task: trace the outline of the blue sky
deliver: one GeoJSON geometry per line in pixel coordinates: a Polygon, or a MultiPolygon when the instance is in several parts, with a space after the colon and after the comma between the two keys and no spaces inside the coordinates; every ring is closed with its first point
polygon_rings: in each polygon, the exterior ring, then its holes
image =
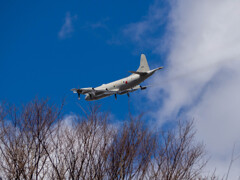
{"type": "MultiPolygon", "coordinates": [[[[240,102],[240,40],[240,2],[232,0],[203,0],[199,1],[187,0],[111,1],[15,1],[7,0],[0,3],[0,21],[1,25],[0,36],[0,99],[18,105],[28,102],[36,97],[43,98],[49,97],[51,101],[60,104],[63,98],[66,98],[63,114],[82,113],[79,104],[84,108],[88,108],[88,103],[83,100],[78,101],[76,95],[70,92],[70,88],[93,87],[116,80],[129,75],[128,71],[137,69],[139,65],[140,54],[145,53],[151,68],[162,66],[166,67],[157,73],[143,84],[154,84],[155,86],[146,90],[132,93],[130,100],[130,108],[135,115],[143,111],[160,127],[165,124],[180,119],[194,119],[197,131],[196,136],[197,140],[206,144],[206,149],[211,158],[206,173],[212,173],[216,167],[218,174],[226,175],[227,170],[226,166],[230,161],[233,144],[236,144],[236,155],[240,153],[239,112],[240,102]]],[[[111,111],[113,119],[122,120],[127,118],[129,105],[127,95],[118,97],[116,102],[113,96],[97,101],[104,111],[111,111]]],[[[239,176],[240,159],[233,164],[231,180],[239,176]]]]}
{"type": "MultiPolygon", "coordinates": [[[[83,100],[78,102],[76,96],[70,92],[70,88],[93,87],[119,79],[128,75],[128,70],[136,70],[139,65],[140,54],[144,52],[149,60],[149,64],[161,65],[161,57],[152,52],[151,48],[147,48],[138,43],[133,43],[131,33],[129,37],[125,32],[129,25],[144,19],[148,12],[150,6],[154,1],[74,1],[9,1],[1,2],[0,19],[1,24],[0,43],[0,99],[17,104],[21,104],[30,101],[36,97],[43,98],[49,97],[54,103],[60,103],[64,97],[66,99],[64,113],[79,112],[79,106],[75,103],[80,103],[85,109],[89,104],[83,100]]],[[[103,110],[110,111],[119,119],[124,119],[128,112],[128,98],[125,96],[119,96],[116,102],[113,96],[96,102],[102,105],[103,110]]],[[[141,93],[133,93],[131,98],[133,99],[141,93]]],[[[159,30],[164,32],[164,27],[159,30]]],[[[132,105],[131,110],[136,110],[132,105]]]]}

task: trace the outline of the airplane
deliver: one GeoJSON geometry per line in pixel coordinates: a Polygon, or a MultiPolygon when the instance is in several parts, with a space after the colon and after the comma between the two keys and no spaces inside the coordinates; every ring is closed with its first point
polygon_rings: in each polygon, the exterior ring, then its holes
{"type": "Polygon", "coordinates": [[[143,90],[147,88],[147,86],[142,86],[138,84],[142,83],[145,80],[151,76],[157,71],[163,68],[164,67],[159,67],[150,71],[149,66],[145,55],[141,53],[140,64],[140,65],[137,71],[128,71],[133,74],[127,77],[107,84],[103,84],[100,86],[93,88],[94,87],[82,88],[78,89],[74,88],[70,90],[78,94],[78,98],[80,101],[80,94],[86,95],[85,96],[85,100],[88,101],[92,101],[104,98],[113,95],[115,96],[115,99],[117,99],[117,95],[120,95],[127,94],[129,98],[129,93],[135,91],[139,89],[143,90]]]}

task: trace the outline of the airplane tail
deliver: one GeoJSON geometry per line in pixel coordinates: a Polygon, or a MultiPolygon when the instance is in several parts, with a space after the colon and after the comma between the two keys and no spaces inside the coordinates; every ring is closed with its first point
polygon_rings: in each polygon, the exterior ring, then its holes
{"type": "Polygon", "coordinates": [[[146,57],[144,54],[141,54],[140,65],[138,69],[137,68],[137,72],[146,72],[150,70],[146,57]]]}

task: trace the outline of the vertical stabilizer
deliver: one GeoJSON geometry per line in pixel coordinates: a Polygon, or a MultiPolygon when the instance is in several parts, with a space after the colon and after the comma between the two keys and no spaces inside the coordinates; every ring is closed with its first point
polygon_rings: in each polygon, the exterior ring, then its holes
{"type": "Polygon", "coordinates": [[[144,54],[141,54],[140,65],[137,71],[138,72],[146,72],[150,70],[149,67],[146,57],[144,54]]]}

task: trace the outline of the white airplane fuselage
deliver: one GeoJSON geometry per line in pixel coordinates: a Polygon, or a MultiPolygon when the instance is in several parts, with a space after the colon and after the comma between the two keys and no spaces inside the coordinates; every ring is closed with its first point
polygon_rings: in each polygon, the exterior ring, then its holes
{"type": "MultiPolygon", "coordinates": [[[[129,93],[127,92],[124,93],[124,90],[130,89],[135,87],[137,86],[149,77],[154,74],[155,71],[153,70],[151,70],[146,73],[148,74],[143,75],[137,74],[133,74],[125,78],[123,78],[119,80],[106,84],[102,84],[102,85],[95,88],[93,89],[98,90],[114,90],[123,91],[122,95],[123,94],[129,93]]],[[[109,96],[113,95],[103,94],[98,94],[97,91],[95,95],[91,95],[87,94],[85,98],[85,100],[90,101],[96,100],[109,96]]]]}
{"type": "Polygon", "coordinates": [[[141,83],[152,75],[158,70],[162,69],[164,67],[159,67],[155,69],[151,70],[150,69],[145,55],[141,53],[140,64],[140,65],[137,71],[128,71],[132,73],[130,76],[121,79],[107,84],[103,84],[100,86],[94,88],[90,87],[86,88],[79,88],[81,89],[74,88],[70,90],[78,94],[78,99],[80,99],[80,94],[86,95],[84,100],[91,101],[96,100],[113,95],[115,95],[115,98],[117,98],[117,93],[118,95],[127,94],[129,97],[129,93],[137,90],[140,89],[142,90],[147,88],[148,87],[143,87],[139,85],[141,83]]]}

